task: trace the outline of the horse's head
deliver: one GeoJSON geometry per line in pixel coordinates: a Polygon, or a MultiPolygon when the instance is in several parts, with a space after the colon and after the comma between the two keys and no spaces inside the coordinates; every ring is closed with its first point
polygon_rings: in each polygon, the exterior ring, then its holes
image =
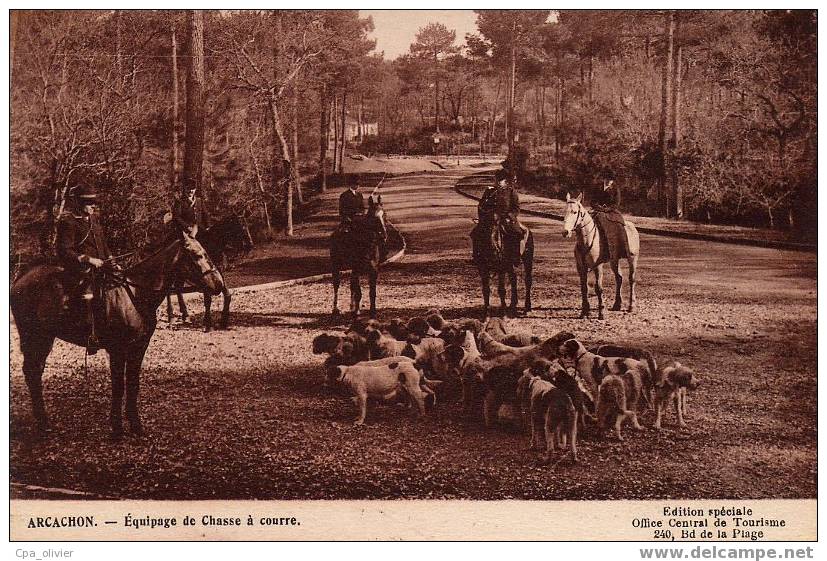
{"type": "Polygon", "coordinates": [[[586,212],[582,205],[582,193],[573,198],[568,192],[566,195],[566,210],[564,215],[562,236],[567,239],[572,233],[572,232],[583,226],[582,222],[586,212]]]}
{"type": "Polygon", "coordinates": [[[203,246],[193,237],[183,233],[181,237],[182,254],[179,263],[179,270],[183,279],[191,283],[202,291],[217,294],[221,293],[224,287],[223,279],[220,272],[216,269],[203,246]]]}
{"type": "Polygon", "coordinates": [[[386,241],[388,237],[385,214],[380,194],[375,201],[372,195],[370,195],[368,201],[367,217],[371,228],[378,234],[380,235],[383,241],[386,241]]]}

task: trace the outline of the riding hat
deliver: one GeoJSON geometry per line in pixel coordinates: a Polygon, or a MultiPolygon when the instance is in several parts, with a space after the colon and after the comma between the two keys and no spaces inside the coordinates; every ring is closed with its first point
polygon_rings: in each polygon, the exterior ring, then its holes
{"type": "Polygon", "coordinates": [[[495,179],[496,183],[498,183],[503,180],[508,180],[509,176],[508,172],[504,169],[500,169],[496,171],[495,175],[495,179]]]}
{"type": "Polygon", "coordinates": [[[72,195],[79,200],[84,201],[88,201],[93,202],[97,200],[97,194],[93,186],[86,184],[82,184],[74,187],[71,192],[72,195]]]}

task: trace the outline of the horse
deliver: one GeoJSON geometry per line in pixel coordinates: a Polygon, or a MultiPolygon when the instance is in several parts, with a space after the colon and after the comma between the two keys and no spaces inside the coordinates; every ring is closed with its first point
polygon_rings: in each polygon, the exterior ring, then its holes
{"type": "MultiPolygon", "coordinates": [[[[510,310],[512,315],[516,315],[518,300],[517,275],[514,263],[505,250],[505,233],[496,219],[489,230],[484,230],[486,243],[481,247],[480,256],[476,264],[481,280],[485,316],[488,317],[490,312],[490,277],[492,273],[498,273],[498,293],[500,298],[502,314],[506,315],[505,292],[505,274],[509,276],[511,288],[510,310]]],[[[520,245],[520,260],[524,267],[525,301],[524,311],[528,313],[532,310],[531,293],[533,278],[533,268],[534,246],[533,234],[529,228],[522,226],[526,232],[520,245]]]]}
{"type": "MultiPolygon", "coordinates": [[[[623,277],[619,267],[619,259],[610,261],[607,249],[602,247],[597,225],[583,206],[582,193],[574,199],[567,193],[566,208],[563,224],[563,237],[568,238],[574,231],[576,235],[575,259],[580,281],[582,297],[582,308],[580,318],[588,318],[590,313],[587,280],[588,272],[593,270],[595,277],[595,291],[598,301],[598,319],[604,319],[604,310],[602,281],[603,277],[602,264],[608,261],[615,275],[616,295],[611,311],[620,311],[622,307],[622,297],[621,292],[623,277]]],[[[635,286],[636,282],[636,271],[640,248],[638,232],[634,224],[627,220],[625,224],[629,253],[626,257],[629,270],[629,284],[630,290],[628,312],[634,312],[636,300],[635,286]]]]}
{"type": "MultiPolygon", "coordinates": [[[[229,265],[228,250],[245,253],[252,249],[252,244],[246,231],[238,216],[233,215],[205,229],[199,229],[196,238],[213,261],[221,263],[221,270],[226,270],[229,265]]],[[[189,313],[182,294],[200,291],[194,287],[185,287],[177,283],[166,297],[168,322],[171,322],[173,312],[171,294],[175,292],[182,321],[188,321],[189,313]]],[[[228,329],[231,295],[226,282],[221,293],[223,297],[223,305],[220,329],[228,329]]],[[[204,325],[205,332],[210,332],[212,328],[211,306],[212,296],[209,292],[203,292],[205,311],[204,325]]]]}
{"type": "MultiPolygon", "coordinates": [[[[138,436],[144,435],[137,404],[140,373],[145,353],[156,327],[156,314],[175,277],[182,276],[204,291],[216,294],[223,290],[223,279],[200,243],[188,235],[169,241],[159,250],[122,272],[111,272],[103,277],[113,288],[106,290],[107,311],[115,310],[95,328],[102,348],[108,351],[111,375],[112,397],[110,419],[113,440],[118,441],[123,437],[122,405],[126,389],[125,413],[132,433],[138,436]]],[[[10,306],[17,327],[23,358],[23,371],[30,396],[37,429],[42,434],[49,433],[49,423],[42,394],[42,375],[55,338],[86,348],[91,331],[86,304],[69,300],[70,282],[63,268],[53,264],[34,265],[19,277],[11,287],[10,306]]]]}
{"type": "Polygon", "coordinates": [[[338,307],[338,294],[342,270],[350,269],[351,309],[354,319],[358,318],[362,294],[360,286],[360,275],[367,275],[369,281],[370,317],[376,318],[376,288],[383,247],[388,238],[385,214],[380,194],[375,202],[372,195],[368,199],[367,214],[355,216],[349,233],[338,229],[330,236],[330,254],[334,295],[332,315],[337,316],[341,313],[338,307]]]}

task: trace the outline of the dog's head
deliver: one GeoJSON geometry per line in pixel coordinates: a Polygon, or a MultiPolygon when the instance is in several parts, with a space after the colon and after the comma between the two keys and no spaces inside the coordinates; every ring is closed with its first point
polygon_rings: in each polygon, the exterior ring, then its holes
{"type": "Polygon", "coordinates": [[[315,354],[334,354],[341,343],[343,338],[340,336],[323,333],[314,338],[312,344],[312,352],[315,354]]]}
{"type": "Polygon", "coordinates": [[[355,333],[364,337],[371,330],[376,330],[380,329],[381,325],[379,321],[374,319],[357,318],[350,326],[346,333],[355,333]]]}
{"type": "Polygon", "coordinates": [[[388,331],[395,339],[403,341],[407,340],[409,333],[405,322],[400,318],[394,318],[389,321],[388,327],[388,331]]]}
{"type": "Polygon", "coordinates": [[[552,382],[558,387],[568,393],[572,393],[579,390],[577,379],[558,363],[555,363],[556,367],[552,375],[552,382]]]}
{"type": "Polygon", "coordinates": [[[475,338],[483,331],[483,324],[480,320],[476,319],[468,319],[459,323],[457,326],[460,330],[470,331],[475,338]]]}
{"type": "Polygon", "coordinates": [[[442,355],[445,362],[450,368],[460,368],[465,358],[466,352],[460,345],[454,344],[450,344],[445,346],[444,350],[442,351],[442,355]]]}
{"type": "Polygon", "coordinates": [[[478,337],[479,345],[481,349],[485,349],[489,347],[494,341],[493,337],[489,333],[484,331],[480,333],[478,337]]]}
{"type": "Polygon", "coordinates": [[[420,337],[424,337],[428,335],[430,329],[430,325],[428,323],[424,318],[420,317],[414,317],[409,320],[407,324],[407,328],[409,332],[419,335],[420,337]]]}
{"type": "Polygon", "coordinates": [[[700,383],[700,380],[695,376],[693,371],[687,367],[682,365],[677,361],[673,366],[669,366],[664,369],[664,381],[674,387],[684,387],[691,390],[696,389],[700,383]]]}
{"type": "Polygon", "coordinates": [[[329,360],[325,362],[325,377],[324,386],[328,387],[335,386],[343,380],[346,367],[341,365],[336,365],[329,360]]]}
{"type": "Polygon", "coordinates": [[[447,345],[456,344],[460,344],[462,339],[461,339],[463,332],[455,325],[445,323],[440,332],[439,336],[447,345]]]}
{"type": "MultiPolygon", "coordinates": [[[[573,338],[570,338],[560,343],[557,343],[557,356],[562,359],[573,362],[585,349],[580,342],[573,338]]],[[[549,339],[543,343],[544,348],[547,344],[551,345],[555,343],[551,340],[555,339],[556,336],[549,339]]]]}
{"type": "Polygon", "coordinates": [[[532,375],[546,380],[551,382],[550,373],[552,362],[543,358],[537,358],[527,370],[532,375]]]}
{"type": "Polygon", "coordinates": [[[529,396],[531,383],[534,380],[538,378],[533,372],[533,366],[525,369],[517,381],[517,399],[518,403],[527,401],[529,396]]]}
{"type": "Polygon", "coordinates": [[[425,318],[430,327],[437,331],[442,331],[446,325],[446,322],[439,311],[440,310],[434,309],[430,309],[426,314],[425,318]]]}
{"type": "Polygon", "coordinates": [[[369,328],[363,335],[368,344],[374,347],[378,344],[382,337],[382,333],[377,329],[369,328]]]}

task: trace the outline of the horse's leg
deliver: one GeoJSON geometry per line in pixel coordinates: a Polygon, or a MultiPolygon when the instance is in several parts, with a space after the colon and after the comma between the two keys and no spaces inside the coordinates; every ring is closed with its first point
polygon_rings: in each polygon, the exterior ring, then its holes
{"type": "Polygon", "coordinates": [[[148,344],[148,340],[126,353],[126,404],[125,411],[130,430],[137,436],[143,436],[143,430],[138,411],[137,403],[139,391],[141,367],[148,344]]]}
{"type": "Polygon", "coordinates": [[[171,324],[173,319],[173,310],[172,303],[171,294],[168,292],[166,296],[167,312],[168,324],[171,324]]]}
{"type": "Polygon", "coordinates": [[[622,297],[621,290],[623,282],[623,276],[619,265],[619,261],[611,261],[610,265],[614,274],[615,279],[616,291],[614,303],[611,309],[613,311],[620,311],[622,307],[622,297]]]}
{"type": "Polygon", "coordinates": [[[603,289],[602,285],[603,277],[603,269],[601,264],[595,266],[594,270],[595,282],[595,293],[597,297],[598,305],[598,319],[604,319],[604,312],[605,308],[603,298],[603,289]]]}
{"type": "Polygon", "coordinates": [[[221,329],[228,329],[230,310],[231,294],[229,290],[225,284],[222,290],[223,304],[221,325],[221,329]]]}
{"type": "Polygon", "coordinates": [[[588,272],[585,264],[576,248],[575,250],[575,261],[580,281],[582,302],[581,305],[581,313],[580,318],[588,318],[590,313],[590,306],[588,294],[588,289],[587,276],[588,272]]]}
{"type": "Polygon", "coordinates": [[[211,306],[212,302],[212,296],[209,292],[204,292],[203,295],[205,312],[204,313],[205,332],[211,332],[212,330],[211,306]]]}
{"type": "Polygon", "coordinates": [[[506,295],[505,280],[505,273],[501,268],[498,273],[498,293],[501,305],[501,311],[503,316],[507,315],[506,314],[506,306],[505,299],[506,295]]]}
{"type": "Polygon", "coordinates": [[[362,295],[360,285],[360,278],[358,274],[355,270],[352,270],[350,279],[351,297],[351,309],[354,321],[358,317],[362,295]]]}
{"type": "Polygon", "coordinates": [[[628,312],[633,312],[636,305],[636,275],[637,255],[633,255],[628,259],[629,273],[629,281],[630,291],[628,312]]]}
{"type": "Polygon", "coordinates": [[[111,382],[112,393],[110,415],[111,435],[113,440],[117,441],[121,439],[123,435],[123,429],[122,416],[125,381],[126,361],[125,354],[121,351],[109,353],[111,382]]]}
{"type": "Polygon", "coordinates": [[[189,322],[189,316],[188,311],[183,295],[182,291],[177,291],[176,294],[180,312],[181,312],[181,321],[185,323],[189,322]]]}
{"type": "Polygon", "coordinates": [[[517,274],[516,269],[513,265],[508,272],[511,288],[510,313],[516,316],[518,301],[517,274]]]}
{"type": "Polygon", "coordinates": [[[377,314],[376,305],[377,282],[378,278],[378,270],[375,269],[370,271],[368,275],[369,283],[370,312],[370,318],[375,319],[377,314]]]}
{"type": "Polygon", "coordinates": [[[484,307],[484,313],[485,317],[488,317],[490,313],[490,272],[486,269],[480,268],[479,270],[480,274],[484,307]]]}
{"type": "Polygon", "coordinates": [[[20,331],[20,345],[24,356],[23,369],[25,379],[29,392],[32,404],[32,408],[37,428],[41,432],[47,432],[49,428],[49,423],[45,408],[42,390],[42,375],[46,365],[46,361],[54,343],[54,337],[42,336],[25,333],[20,331]]]}
{"type": "Polygon", "coordinates": [[[525,312],[530,312],[532,308],[531,295],[533,280],[533,256],[534,252],[533,235],[529,235],[529,236],[525,252],[522,258],[524,267],[525,299],[525,312]]]}
{"type": "Polygon", "coordinates": [[[332,312],[333,316],[337,316],[341,313],[338,307],[338,291],[340,286],[341,276],[341,272],[338,267],[334,267],[332,273],[332,278],[334,294],[333,307],[332,312]]]}

